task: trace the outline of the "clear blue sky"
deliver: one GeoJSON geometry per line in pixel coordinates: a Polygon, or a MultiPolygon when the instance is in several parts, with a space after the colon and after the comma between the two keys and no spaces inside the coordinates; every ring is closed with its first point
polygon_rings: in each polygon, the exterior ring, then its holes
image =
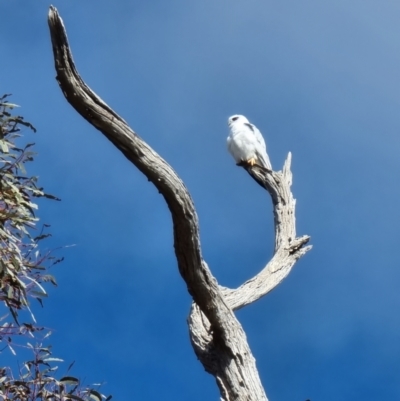
{"type": "MultiPolygon", "coordinates": [[[[244,114],[264,132],[274,169],[280,169],[289,150],[293,152],[294,194],[297,201],[298,234],[311,234],[314,249],[296,265],[289,277],[267,297],[238,313],[258,365],[263,384],[271,401],[400,400],[400,291],[399,225],[400,113],[400,6],[397,1],[333,0],[326,1],[266,0],[54,1],[65,22],[76,65],[85,81],[176,169],[191,191],[199,214],[204,255],[220,284],[235,287],[258,272],[272,255],[273,233],[270,197],[242,170],[236,166],[226,150],[227,118],[236,113],[244,114]]],[[[108,382],[102,390],[120,400],[217,400],[218,392],[212,377],[205,373],[190,347],[186,322],[191,300],[179,275],[173,253],[171,219],[164,201],[154,188],[116,149],[69,106],[56,84],[47,21],[48,2],[40,0],[20,2],[11,0],[0,2],[1,93],[13,93],[12,101],[22,106],[19,112],[39,129],[35,137],[39,156],[31,169],[49,192],[58,195],[63,202],[40,202],[41,221],[52,224],[53,237],[46,246],[77,245],[62,251],[67,260],[53,270],[60,287],[52,290],[43,310],[35,310],[40,323],[56,330],[51,339],[55,355],[76,363],[72,373],[88,382],[108,382]]]]}

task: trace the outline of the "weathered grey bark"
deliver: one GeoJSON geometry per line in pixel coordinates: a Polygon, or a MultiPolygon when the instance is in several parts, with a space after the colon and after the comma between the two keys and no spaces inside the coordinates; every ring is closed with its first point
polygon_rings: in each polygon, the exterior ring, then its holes
{"type": "Polygon", "coordinates": [[[288,275],[295,262],[312,247],[303,247],[309,240],[308,236],[296,238],[294,210],[295,204],[291,191],[290,154],[282,172],[266,172],[257,168],[248,168],[248,172],[263,186],[269,191],[273,199],[276,235],[275,253],[272,259],[260,273],[237,289],[230,289],[219,286],[202,257],[197,216],[192,199],[183,182],[169,164],[164,160],[131,129],[124,120],[97,96],[83,81],[76,70],[69,47],[64,25],[55,7],[50,7],[48,18],[58,82],[63,93],[69,103],[91,124],[100,131],[155,185],[166,201],[172,216],[174,236],[174,246],[180,273],[193,299],[193,304],[189,320],[190,335],[194,349],[206,370],[215,376],[223,400],[236,401],[242,400],[257,401],[267,400],[259,375],[244,332],[233,311],[255,301],[270,291],[288,275]]]}

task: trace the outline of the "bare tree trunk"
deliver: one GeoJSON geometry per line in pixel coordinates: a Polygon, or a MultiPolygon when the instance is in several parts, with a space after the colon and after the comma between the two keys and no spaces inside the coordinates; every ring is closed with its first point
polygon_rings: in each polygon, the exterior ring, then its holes
{"type": "Polygon", "coordinates": [[[167,162],[163,159],[128,126],[126,122],[94,93],[80,77],[75,67],[70,50],[64,25],[56,9],[51,5],[48,18],[58,82],[63,93],[69,103],[91,124],[105,135],[156,187],[163,196],[172,215],[174,236],[174,247],[180,273],[193,300],[189,321],[191,341],[196,354],[207,371],[215,376],[221,395],[221,399],[227,401],[258,401],[267,400],[257,369],[244,332],[233,311],[254,302],[269,292],[288,275],[295,262],[309,250],[312,246],[304,246],[309,240],[308,236],[296,238],[295,227],[295,202],[290,190],[292,176],[290,166],[291,154],[287,158],[282,172],[267,171],[254,167],[244,166],[252,177],[270,192],[273,201],[276,238],[274,256],[260,273],[236,289],[229,289],[218,285],[202,256],[200,242],[197,214],[191,197],[183,182],[167,162]]]}

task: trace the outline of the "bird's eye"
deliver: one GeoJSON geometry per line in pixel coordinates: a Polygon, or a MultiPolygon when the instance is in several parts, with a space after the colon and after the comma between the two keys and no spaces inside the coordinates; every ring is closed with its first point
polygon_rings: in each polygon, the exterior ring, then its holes
{"type": "Polygon", "coordinates": [[[235,117],[234,118],[233,116],[232,121],[234,121],[238,120],[239,117],[237,116],[235,117]]]}

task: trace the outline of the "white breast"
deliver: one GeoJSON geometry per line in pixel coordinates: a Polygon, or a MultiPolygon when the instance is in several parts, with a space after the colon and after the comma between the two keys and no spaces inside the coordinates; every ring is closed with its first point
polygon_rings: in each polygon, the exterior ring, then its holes
{"type": "Polygon", "coordinates": [[[236,132],[231,132],[227,139],[228,150],[232,155],[237,163],[241,161],[246,161],[254,157],[255,157],[255,150],[256,152],[254,141],[250,136],[249,138],[248,132],[244,131],[238,131],[236,132]]]}

